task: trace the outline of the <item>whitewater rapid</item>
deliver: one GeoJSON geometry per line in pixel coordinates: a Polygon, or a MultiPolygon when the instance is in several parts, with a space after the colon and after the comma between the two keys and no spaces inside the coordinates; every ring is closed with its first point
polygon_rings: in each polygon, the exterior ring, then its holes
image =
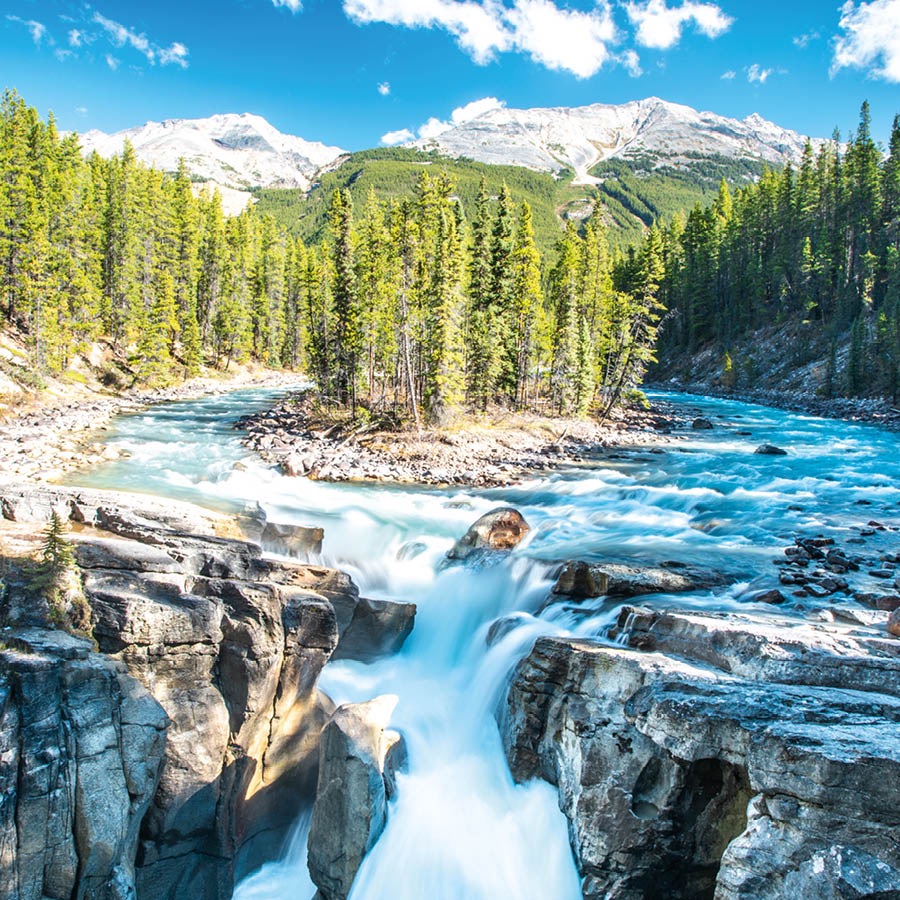
{"type": "MultiPolygon", "coordinates": [[[[409,750],[409,769],[400,775],[386,830],[358,872],[350,900],[489,900],[575,900],[582,895],[555,789],[542,782],[516,786],[507,769],[495,718],[510,671],[541,634],[601,636],[616,610],[598,600],[575,609],[560,603],[545,610],[553,561],[572,559],[691,563],[735,572],[738,583],[715,594],[679,595],[678,604],[720,609],[747,607],[738,598],[798,531],[848,529],[900,500],[900,462],[895,435],[881,430],[738,403],[672,395],[660,398],[700,411],[716,424],[712,431],[685,431],[673,441],[602,456],[512,488],[474,491],[329,484],[285,477],[247,453],[232,425],[234,419],[268,405],[275,393],[254,389],[201,400],[169,404],[118,419],[107,440],[129,455],[80,477],[79,483],[169,496],[235,512],[260,505],[271,520],[324,527],[323,562],[349,572],[365,595],[415,602],[419,607],[414,631],[399,655],[370,665],[342,660],[328,664],[319,684],[338,704],[392,694],[399,698],[391,726],[404,734],[409,750]],[[499,505],[517,506],[533,527],[525,543],[499,565],[478,570],[440,566],[446,552],[476,518],[499,505]],[[508,616],[514,625],[489,647],[488,632],[495,620],[508,616]],[[784,457],[757,456],[752,450],[766,442],[788,449],[784,457]]],[[[297,808],[297,824],[282,857],[240,883],[235,900],[310,900],[315,891],[305,866],[309,810],[297,808]]],[[[663,596],[641,601],[667,603],[663,596]]]]}

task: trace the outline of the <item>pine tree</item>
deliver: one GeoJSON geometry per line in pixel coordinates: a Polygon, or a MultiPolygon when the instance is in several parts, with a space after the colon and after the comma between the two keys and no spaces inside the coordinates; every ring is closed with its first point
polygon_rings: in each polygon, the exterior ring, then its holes
{"type": "Polygon", "coordinates": [[[335,191],[330,209],[330,221],[334,244],[332,255],[334,270],[333,301],[334,305],[335,393],[339,402],[351,406],[355,411],[357,396],[357,378],[360,359],[361,342],[359,312],[356,298],[353,259],[353,231],[352,200],[348,191],[335,191]]]}

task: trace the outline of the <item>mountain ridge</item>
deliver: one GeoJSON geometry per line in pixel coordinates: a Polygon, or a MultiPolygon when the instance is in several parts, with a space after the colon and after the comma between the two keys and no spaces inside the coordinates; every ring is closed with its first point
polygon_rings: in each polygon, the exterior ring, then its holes
{"type": "MultiPolygon", "coordinates": [[[[603,162],[624,161],[646,171],[695,170],[714,158],[777,166],[798,160],[807,139],[754,113],[741,120],[652,97],[620,104],[598,103],[575,107],[564,106],[523,109],[497,106],[461,122],[448,122],[441,133],[407,142],[407,148],[492,165],[511,165],[560,176],[571,170],[573,185],[601,185],[604,180],[603,162]]],[[[128,139],[142,161],[172,172],[183,157],[194,180],[220,188],[227,213],[237,213],[252,201],[252,192],[266,188],[292,188],[308,192],[322,175],[350,156],[343,148],[281,132],[261,116],[251,113],[223,113],[199,119],[174,118],[142,125],[109,134],[94,129],[81,135],[82,149],[108,156],[121,152],[128,139]]]]}

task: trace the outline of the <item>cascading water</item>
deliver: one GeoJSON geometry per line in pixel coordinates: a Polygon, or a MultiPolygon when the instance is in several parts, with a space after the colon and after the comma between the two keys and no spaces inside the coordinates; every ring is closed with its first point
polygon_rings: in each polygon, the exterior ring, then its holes
{"type": "MultiPolygon", "coordinates": [[[[600,635],[616,613],[600,600],[574,611],[563,603],[541,609],[550,587],[546,562],[565,559],[674,560],[725,569],[748,581],[769,567],[768,560],[798,531],[847,528],[900,501],[900,462],[895,435],[877,430],[736,403],[665,395],[665,399],[699,408],[719,426],[711,431],[688,432],[677,443],[608,456],[514,488],[475,492],[326,484],[286,478],[247,455],[231,425],[236,417],[266,405],[272,393],[253,389],[216,398],[168,405],[120,419],[109,439],[132,455],[83,475],[80,483],[152,492],[231,510],[259,502],[272,520],[324,526],[323,560],[350,573],[366,595],[417,602],[415,630],[399,655],[370,665],[345,661],[328,664],[319,683],[338,704],[392,693],[399,698],[391,725],[404,733],[409,749],[409,769],[400,775],[386,830],[357,873],[351,900],[546,898],[580,898],[580,887],[554,789],[543,783],[515,786],[507,769],[494,716],[511,669],[540,634],[600,635]],[[478,570],[457,566],[441,570],[444,553],[477,517],[501,503],[518,507],[533,527],[526,543],[500,564],[478,570]],[[790,448],[788,457],[757,456],[751,451],[766,441],[790,448]],[[491,624],[506,616],[508,625],[487,638],[491,624]]],[[[280,862],[270,864],[238,886],[236,900],[309,900],[315,890],[304,865],[309,811],[298,810],[298,824],[280,862]]],[[[737,607],[740,584],[720,593],[678,597],[678,604],[720,609],[737,607]]]]}

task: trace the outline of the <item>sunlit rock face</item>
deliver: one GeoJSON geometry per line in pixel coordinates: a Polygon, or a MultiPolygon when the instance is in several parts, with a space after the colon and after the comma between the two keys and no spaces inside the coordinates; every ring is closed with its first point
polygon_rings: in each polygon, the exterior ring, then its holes
{"type": "Polygon", "coordinates": [[[794,895],[830,897],[895,896],[900,880],[900,859],[894,838],[900,819],[900,705],[897,688],[900,656],[895,639],[796,621],[730,614],[661,612],[631,608],[622,612],[616,634],[623,647],[566,639],[541,639],[517,668],[501,725],[510,765],[517,779],[541,777],[557,786],[587,898],[697,897],[736,900],[794,895]]]}

